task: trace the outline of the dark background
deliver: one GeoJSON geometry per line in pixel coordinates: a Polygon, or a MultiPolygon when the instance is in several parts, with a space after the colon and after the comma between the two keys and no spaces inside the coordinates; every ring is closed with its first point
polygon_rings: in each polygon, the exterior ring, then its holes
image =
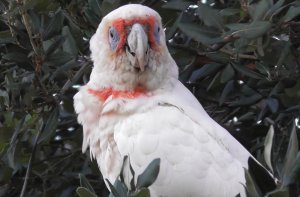
{"type": "MultiPolygon", "coordinates": [[[[196,96],[210,115],[242,143],[260,161],[268,167],[272,166],[274,173],[279,180],[279,185],[286,189],[289,184],[291,196],[299,194],[296,180],[300,166],[297,135],[299,131],[300,99],[299,57],[300,51],[300,2],[291,0],[209,0],[200,2],[179,0],[175,1],[144,0],[130,2],[143,4],[151,7],[161,14],[167,37],[169,50],[179,66],[181,80],[196,96]],[[264,138],[273,125],[274,136],[269,132],[269,138],[264,138]],[[264,151],[264,147],[272,145],[272,151],[264,151]]],[[[0,196],[60,196],[76,196],[76,188],[80,185],[79,173],[85,175],[99,196],[108,196],[107,191],[95,161],[90,161],[89,152],[81,154],[82,128],[77,123],[73,107],[73,96],[80,85],[88,82],[92,64],[89,55],[89,40],[103,17],[113,9],[129,2],[125,0],[0,0],[0,163],[0,196]]],[[[287,196],[287,192],[281,192],[276,196],[287,196]]]]}

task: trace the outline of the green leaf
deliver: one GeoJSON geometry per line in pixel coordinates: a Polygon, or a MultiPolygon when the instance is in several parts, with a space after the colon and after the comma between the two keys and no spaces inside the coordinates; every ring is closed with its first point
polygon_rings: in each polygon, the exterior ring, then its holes
{"type": "Polygon", "coordinates": [[[198,6],[197,13],[199,17],[204,23],[206,26],[210,27],[214,27],[218,29],[219,30],[223,30],[223,20],[218,10],[216,10],[205,4],[199,3],[198,6]]]}
{"type": "Polygon", "coordinates": [[[283,181],[283,185],[286,186],[287,186],[294,183],[299,179],[300,173],[300,150],[297,154],[297,156],[295,160],[293,166],[292,164],[291,169],[289,173],[285,178],[283,181]]]}
{"type": "Polygon", "coordinates": [[[214,87],[215,85],[216,87],[218,83],[217,82],[220,77],[221,73],[222,72],[218,72],[211,81],[206,90],[208,91],[214,87]]]}
{"type": "Polygon", "coordinates": [[[68,26],[64,26],[62,30],[62,34],[65,38],[66,39],[62,46],[63,46],[63,50],[66,52],[75,56],[78,54],[78,48],[76,44],[75,40],[70,31],[68,26]]]}
{"type": "Polygon", "coordinates": [[[143,188],[136,193],[130,196],[131,197],[151,197],[150,194],[150,192],[148,188],[143,188]]]}
{"type": "Polygon", "coordinates": [[[270,17],[281,8],[282,10],[282,5],[284,4],[285,0],[278,0],[268,11],[265,16],[265,18],[268,17],[270,17]]]}
{"type": "Polygon", "coordinates": [[[239,72],[246,76],[251,77],[249,78],[260,79],[264,79],[265,77],[265,76],[261,74],[251,70],[247,68],[243,65],[237,65],[236,63],[232,63],[232,66],[239,72]]]}
{"type": "Polygon", "coordinates": [[[122,197],[116,189],[110,182],[108,179],[105,179],[108,185],[110,190],[111,190],[112,195],[115,197],[122,197]]]}
{"type": "Polygon", "coordinates": [[[3,59],[18,63],[22,63],[30,61],[28,60],[28,56],[26,54],[18,52],[12,52],[8,53],[5,53],[2,57],[3,59]]]}
{"type": "Polygon", "coordinates": [[[281,52],[279,57],[278,60],[277,65],[280,66],[283,64],[290,54],[291,53],[292,53],[291,49],[292,45],[290,42],[284,42],[283,45],[283,47],[280,52],[281,52]]]}
{"type": "Polygon", "coordinates": [[[87,179],[83,174],[79,173],[80,185],[80,186],[85,188],[89,190],[91,193],[95,193],[94,189],[93,188],[90,184],[88,180],[87,179]]]}
{"type": "Polygon", "coordinates": [[[99,0],[88,0],[89,6],[92,11],[99,17],[101,17],[101,9],[99,0]]]}
{"type": "Polygon", "coordinates": [[[97,197],[97,195],[96,195],[91,192],[86,188],[82,187],[78,187],[76,190],[76,193],[81,197],[97,197]]]}
{"type": "Polygon", "coordinates": [[[262,20],[265,15],[266,15],[267,11],[271,8],[273,4],[272,1],[268,0],[261,0],[255,5],[253,5],[253,12],[248,12],[252,15],[252,19],[255,21],[260,20],[262,20]]]}
{"type": "Polygon", "coordinates": [[[44,64],[48,65],[49,66],[58,67],[66,63],[75,58],[74,56],[66,52],[60,51],[55,53],[54,53],[46,57],[44,64]]]}
{"type": "Polygon", "coordinates": [[[271,171],[272,173],[273,171],[271,160],[272,147],[273,143],[274,131],[273,125],[271,125],[267,134],[265,138],[264,145],[264,159],[267,165],[271,171]]]}
{"type": "Polygon", "coordinates": [[[254,21],[253,23],[247,24],[235,23],[226,25],[232,32],[231,31],[231,35],[237,35],[243,38],[249,39],[253,39],[263,35],[272,27],[272,24],[268,21],[254,21]]]}
{"type": "Polygon", "coordinates": [[[230,107],[245,106],[253,104],[259,101],[262,97],[261,95],[256,93],[257,94],[255,94],[251,96],[246,96],[248,97],[244,96],[239,99],[239,100],[231,102],[229,105],[230,107]]]}
{"type": "Polygon", "coordinates": [[[58,124],[59,112],[59,108],[57,107],[55,108],[54,108],[47,119],[46,124],[40,137],[38,141],[38,144],[50,138],[54,134],[58,124]]]}
{"type": "Polygon", "coordinates": [[[102,2],[101,9],[101,14],[102,12],[104,17],[106,15],[110,12],[120,6],[120,0],[103,0],[102,2]]]}
{"type": "Polygon", "coordinates": [[[298,151],[298,140],[296,132],[296,128],[294,124],[290,137],[288,147],[285,157],[284,164],[281,172],[281,176],[283,181],[283,185],[286,185],[287,183],[288,177],[290,174],[296,160],[297,155],[298,151]]]}
{"type": "Polygon", "coordinates": [[[14,37],[13,39],[11,32],[8,30],[4,31],[0,31],[0,44],[14,43],[13,44],[15,43],[14,37]]]}
{"type": "Polygon", "coordinates": [[[188,6],[193,4],[192,2],[180,1],[174,1],[176,2],[171,1],[170,2],[166,2],[162,7],[162,8],[174,10],[181,11],[186,10],[188,6]]]}
{"type": "Polygon", "coordinates": [[[231,80],[227,82],[222,92],[221,96],[219,100],[219,106],[221,106],[224,102],[228,95],[233,91],[234,87],[234,82],[235,81],[231,80]]]}
{"type": "Polygon", "coordinates": [[[248,197],[259,197],[261,196],[259,190],[258,192],[257,187],[254,180],[253,179],[247,169],[244,169],[246,182],[246,192],[248,197]]]}
{"type": "Polygon", "coordinates": [[[58,48],[62,46],[62,45],[65,41],[66,40],[65,37],[61,36],[58,36],[58,37],[53,40],[55,41],[50,40],[52,41],[49,40],[49,42],[47,41],[48,42],[44,42],[44,45],[45,55],[48,56],[55,52],[58,48]],[[53,42],[52,44],[47,47],[46,45],[51,42],[52,42],[53,42]]]}
{"type": "Polygon", "coordinates": [[[230,64],[228,64],[223,70],[221,74],[221,78],[220,79],[221,83],[224,83],[228,81],[233,78],[235,73],[234,74],[234,70],[230,64]]]}
{"type": "Polygon", "coordinates": [[[293,19],[299,15],[300,15],[300,7],[292,6],[291,6],[288,11],[283,18],[282,17],[283,22],[287,22],[293,19]]]}
{"type": "Polygon", "coordinates": [[[182,22],[178,24],[178,28],[188,36],[197,41],[201,43],[209,45],[212,44],[218,43],[223,41],[223,38],[219,37],[222,36],[217,32],[216,31],[203,26],[200,26],[195,24],[183,23],[182,22]]]}
{"type": "Polygon", "coordinates": [[[137,178],[137,182],[136,186],[139,190],[140,189],[144,187],[148,187],[153,184],[157,177],[159,173],[160,163],[160,159],[158,158],[159,159],[154,159],[146,168],[143,173],[138,176],[137,178]]]}
{"type": "Polygon", "coordinates": [[[120,196],[121,197],[127,197],[128,189],[126,185],[124,185],[126,184],[122,182],[117,179],[116,180],[114,184],[114,187],[120,196]]]}
{"type": "Polygon", "coordinates": [[[222,16],[230,16],[238,14],[240,14],[240,10],[239,9],[231,8],[227,8],[220,10],[219,14],[222,16]]]}
{"type": "Polygon", "coordinates": [[[216,71],[224,65],[216,63],[212,63],[210,64],[206,64],[204,65],[199,69],[193,72],[189,80],[190,82],[194,82],[204,77],[211,75],[211,74],[216,72],[216,71]]]}
{"type": "Polygon", "coordinates": [[[279,103],[277,99],[275,98],[269,97],[266,101],[267,104],[269,108],[272,112],[272,113],[276,113],[278,111],[279,103]]]}
{"type": "Polygon", "coordinates": [[[43,40],[47,40],[53,37],[54,35],[59,34],[60,30],[61,31],[63,24],[64,17],[61,10],[59,9],[56,13],[51,19],[49,23],[44,31],[42,36],[43,38],[43,40]]]}

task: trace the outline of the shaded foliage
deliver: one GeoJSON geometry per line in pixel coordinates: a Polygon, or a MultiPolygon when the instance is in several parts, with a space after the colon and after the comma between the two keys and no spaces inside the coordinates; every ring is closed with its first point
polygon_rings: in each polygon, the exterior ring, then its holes
{"type": "MultiPolygon", "coordinates": [[[[52,1],[42,0],[1,0],[0,5],[0,174],[0,196],[62,196],[74,196],[78,185],[83,186],[76,191],[87,193],[97,193],[100,197],[109,195],[95,161],[90,162],[89,154],[81,154],[82,129],[77,123],[73,108],[72,98],[78,87],[88,81],[92,65],[89,55],[88,41],[95,31],[102,17],[115,8],[130,1],[123,0],[56,0],[52,1]],[[92,186],[86,185],[89,181],[92,186]]],[[[231,0],[225,1],[209,0],[200,2],[194,1],[175,0],[166,2],[151,0],[130,2],[143,3],[157,10],[161,15],[165,25],[169,49],[179,67],[181,80],[196,96],[210,115],[226,128],[262,162],[266,164],[282,182],[283,187],[291,185],[293,194],[299,193],[295,176],[285,176],[292,172],[299,172],[299,161],[297,135],[299,125],[300,101],[299,51],[300,49],[299,0],[249,0],[231,0]],[[274,133],[264,140],[271,124],[274,128],[274,133]]]]}

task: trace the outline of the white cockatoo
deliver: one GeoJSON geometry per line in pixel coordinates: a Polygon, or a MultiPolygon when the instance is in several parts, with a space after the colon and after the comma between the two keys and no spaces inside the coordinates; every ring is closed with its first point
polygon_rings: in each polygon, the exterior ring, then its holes
{"type": "Polygon", "coordinates": [[[94,66],[88,83],[80,88],[79,92],[74,97],[74,104],[79,123],[83,125],[83,153],[89,145],[91,155],[96,159],[103,176],[113,183],[119,175],[122,165],[124,156],[128,155],[136,174],[140,174],[151,161],[156,158],[161,158],[160,171],[156,181],[149,189],[152,197],[160,196],[177,197],[233,197],[240,193],[241,196],[245,196],[245,181],[244,168],[248,169],[248,159],[252,157],[248,151],[234,138],[208,115],[193,95],[178,79],[178,69],[167,48],[164,32],[159,14],[152,9],[142,5],[130,4],[116,9],[104,17],[96,32],[90,41],[91,56],[94,66]]]}

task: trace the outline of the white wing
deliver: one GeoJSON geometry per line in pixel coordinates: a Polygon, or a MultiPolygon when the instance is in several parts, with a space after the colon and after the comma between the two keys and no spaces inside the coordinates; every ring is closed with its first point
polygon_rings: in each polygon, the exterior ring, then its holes
{"type": "Polygon", "coordinates": [[[247,168],[247,161],[250,155],[228,132],[211,119],[191,93],[179,82],[173,92],[159,94],[150,99],[155,100],[158,104],[141,112],[133,114],[119,122],[114,129],[114,137],[119,151],[122,156],[126,155],[130,155],[130,160],[137,174],[139,174],[143,171],[145,166],[155,158],[161,158],[161,169],[157,180],[151,188],[152,195],[155,196],[185,197],[189,196],[214,197],[220,196],[225,197],[233,197],[239,193],[243,196],[245,195],[242,183],[245,183],[244,172],[243,166],[247,168]]]}

